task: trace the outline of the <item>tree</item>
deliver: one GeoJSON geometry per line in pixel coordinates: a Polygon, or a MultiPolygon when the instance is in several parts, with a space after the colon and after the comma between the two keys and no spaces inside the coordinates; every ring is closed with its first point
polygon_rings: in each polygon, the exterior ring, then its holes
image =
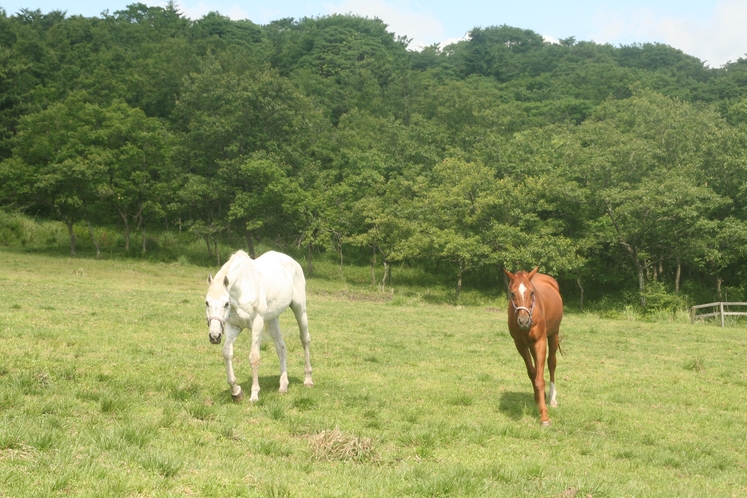
{"type": "Polygon", "coordinates": [[[95,199],[96,188],[103,179],[103,172],[96,158],[97,152],[87,136],[86,130],[94,121],[89,108],[72,98],[62,103],[56,104],[43,111],[22,117],[14,142],[14,161],[9,164],[21,171],[19,186],[25,195],[24,201],[46,209],[66,224],[70,238],[70,255],[76,254],[76,238],[73,226],[84,213],[84,207],[95,199]]]}
{"type": "Polygon", "coordinates": [[[597,210],[597,217],[589,220],[590,230],[596,234],[600,241],[620,247],[628,257],[637,280],[641,304],[645,307],[646,272],[662,258],[664,248],[687,245],[690,241],[688,229],[697,220],[707,217],[724,201],[710,189],[698,184],[696,171],[704,164],[704,144],[712,134],[712,125],[707,114],[702,114],[685,103],[649,92],[642,92],[627,101],[610,101],[599,109],[594,120],[583,123],[575,139],[575,146],[568,149],[574,175],[585,189],[589,200],[597,210]]]}
{"type": "Polygon", "coordinates": [[[433,176],[425,191],[420,192],[415,202],[420,215],[418,237],[425,240],[420,243],[434,256],[447,262],[454,270],[456,283],[454,300],[458,300],[462,289],[462,280],[465,272],[491,262],[492,250],[480,234],[489,222],[487,205],[491,202],[490,193],[494,191],[494,182],[493,173],[484,165],[477,163],[470,163],[457,159],[447,159],[433,168],[433,176]]]}

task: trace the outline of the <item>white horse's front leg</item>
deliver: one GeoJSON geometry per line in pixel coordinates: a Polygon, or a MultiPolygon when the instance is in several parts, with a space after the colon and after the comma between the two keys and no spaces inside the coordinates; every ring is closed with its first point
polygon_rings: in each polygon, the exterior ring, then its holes
{"type": "Polygon", "coordinates": [[[250,361],[252,368],[253,377],[250,401],[258,401],[258,394],[260,390],[258,379],[258,372],[260,361],[260,344],[261,336],[264,326],[264,319],[260,316],[256,316],[252,324],[252,340],[250,356],[250,361]]]}
{"type": "Polygon", "coordinates": [[[240,401],[243,397],[241,386],[236,383],[236,379],[232,365],[233,353],[233,344],[241,331],[242,330],[226,322],[225,327],[225,336],[226,336],[223,348],[223,354],[227,376],[227,381],[230,387],[232,397],[234,401],[240,401]]]}
{"type": "Polygon", "coordinates": [[[287,358],[286,348],[279,325],[279,318],[274,318],[276,319],[267,322],[267,329],[274,342],[277,355],[279,359],[280,369],[279,392],[282,393],[287,393],[288,387],[287,365],[286,356],[287,358]]]}

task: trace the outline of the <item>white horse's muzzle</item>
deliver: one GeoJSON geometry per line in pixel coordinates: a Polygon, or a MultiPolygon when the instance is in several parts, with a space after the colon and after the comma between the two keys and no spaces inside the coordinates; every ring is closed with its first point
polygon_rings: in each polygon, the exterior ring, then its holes
{"type": "Polygon", "coordinates": [[[225,319],[220,318],[215,316],[210,316],[207,318],[207,322],[209,329],[209,339],[212,344],[220,344],[222,336],[224,329],[225,319]],[[214,326],[212,322],[216,321],[220,324],[220,328],[214,326]]]}

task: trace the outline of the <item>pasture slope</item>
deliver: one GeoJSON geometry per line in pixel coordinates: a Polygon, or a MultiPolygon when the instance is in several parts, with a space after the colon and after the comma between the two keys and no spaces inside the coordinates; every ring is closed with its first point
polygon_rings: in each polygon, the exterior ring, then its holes
{"type": "MultiPolygon", "coordinates": [[[[291,312],[280,321],[289,351],[290,393],[279,395],[277,358],[269,340],[262,347],[260,403],[233,403],[227,390],[220,348],[208,343],[203,304],[207,269],[197,266],[58,258],[0,250],[0,496],[269,497],[432,496],[655,497],[747,496],[747,369],[745,362],[747,331],[742,325],[724,329],[709,325],[605,320],[589,315],[566,315],[561,331],[563,352],[558,365],[559,408],[550,411],[552,427],[542,430],[523,365],[508,335],[505,314],[493,308],[426,304],[416,297],[384,300],[376,291],[323,279],[309,279],[309,313],[315,388],[304,389],[302,350],[291,312]]],[[[250,386],[249,335],[244,332],[237,342],[235,366],[241,384],[250,386]]]]}

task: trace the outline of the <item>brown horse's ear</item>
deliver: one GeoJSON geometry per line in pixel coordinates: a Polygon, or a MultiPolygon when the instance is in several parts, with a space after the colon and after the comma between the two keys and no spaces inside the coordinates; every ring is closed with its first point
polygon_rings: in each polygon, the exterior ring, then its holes
{"type": "Polygon", "coordinates": [[[229,280],[227,276],[225,276],[223,282],[224,285],[227,289],[229,286],[229,280]]]}
{"type": "Polygon", "coordinates": [[[509,277],[509,279],[513,280],[515,276],[505,268],[503,268],[504,273],[509,277]]]}
{"type": "Polygon", "coordinates": [[[528,279],[531,280],[535,275],[538,271],[539,267],[537,265],[528,275],[528,279]]]}
{"type": "Polygon", "coordinates": [[[211,284],[213,279],[211,274],[209,272],[207,279],[207,284],[209,285],[211,284]]]}

